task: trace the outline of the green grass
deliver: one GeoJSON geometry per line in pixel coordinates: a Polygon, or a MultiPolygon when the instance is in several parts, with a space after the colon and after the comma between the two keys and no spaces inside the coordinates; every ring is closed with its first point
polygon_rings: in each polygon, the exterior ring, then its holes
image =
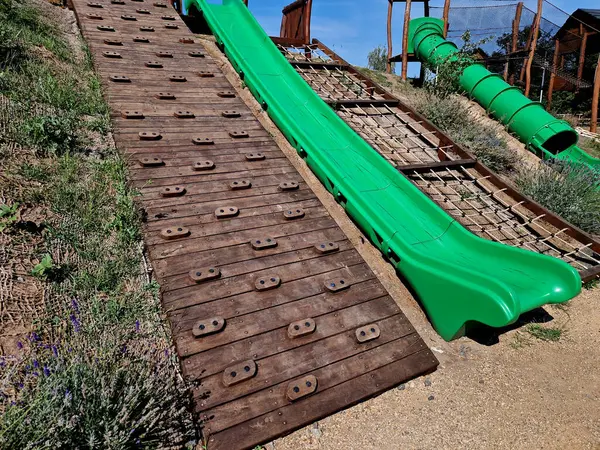
{"type": "Polygon", "coordinates": [[[581,136],[579,142],[579,146],[589,154],[596,158],[600,158],[600,140],[596,139],[592,139],[581,136]]]}
{"type": "Polygon", "coordinates": [[[564,332],[561,328],[553,327],[544,327],[538,324],[528,324],[524,329],[528,334],[537,339],[544,341],[554,342],[558,342],[562,337],[564,332]]]}
{"type": "Polygon", "coordinates": [[[82,62],[73,60],[68,46],[52,23],[41,17],[27,0],[17,6],[3,1],[0,11],[0,47],[3,71],[0,80],[0,93],[9,99],[0,117],[10,125],[8,133],[0,136],[0,163],[4,172],[0,182],[0,193],[5,202],[0,209],[0,222],[9,246],[27,241],[35,260],[28,269],[44,286],[45,295],[31,333],[23,336],[16,348],[4,348],[5,354],[0,360],[0,448],[94,448],[103,449],[180,447],[196,439],[197,431],[191,419],[190,391],[178,375],[179,362],[172,348],[170,330],[160,317],[159,286],[144,273],[139,212],[134,202],[135,193],[127,184],[126,162],[107,140],[108,110],[102,99],[98,80],[91,70],[89,53],[82,62]],[[43,232],[28,239],[28,232],[17,227],[17,214],[22,206],[43,211],[43,232]],[[100,156],[87,157],[88,145],[93,140],[100,156]],[[39,58],[42,47],[52,56],[39,58]],[[8,28],[16,33],[2,35],[8,28]]]}

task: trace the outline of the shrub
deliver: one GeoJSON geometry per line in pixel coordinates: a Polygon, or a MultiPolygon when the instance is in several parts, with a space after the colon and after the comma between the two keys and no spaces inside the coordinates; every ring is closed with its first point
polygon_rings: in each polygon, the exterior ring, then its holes
{"type": "Polygon", "coordinates": [[[554,163],[551,167],[543,164],[536,169],[523,171],[518,175],[516,181],[522,192],[573,224],[590,233],[600,233],[600,182],[599,175],[585,166],[579,164],[559,163],[554,163]]]}
{"type": "MultiPolygon", "coordinates": [[[[368,53],[367,61],[368,59],[368,68],[375,71],[386,71],[387,67],[387,48],[384,46],[379,46],[368,53]]],[[[392,64],[392,74],[395,70],[395,64],[392,64]]]]}

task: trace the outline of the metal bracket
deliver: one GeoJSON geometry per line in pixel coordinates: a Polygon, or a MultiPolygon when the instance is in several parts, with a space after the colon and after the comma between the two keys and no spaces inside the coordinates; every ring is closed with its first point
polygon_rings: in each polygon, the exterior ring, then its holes
{"type": "Polygon", "coordinates": [[[97,14],[88,14],[87,17],[88,18],[92,20],[103,20],[103,17],[101,15],[97,14]]]}
{"type": "Polygon", "coordinates": [[[299,209],[287,210],[284,213],[284,217],[289,220],[301,218],[305,216],[305,212],[302,209],[298,208],[299,209]]]}
{"type": "Polygon", "coordinates": [[[123,118],[128,119],[144,119],[144,116],[142,112],[136,111],[122,111],[121,115],[122,115],[123,118]]]}
{"type": "Polygon", "coordinates": [[[305,319],[293,322],[288,326],[288,337],[292,339],[310,334],[314,332],[316,328],[316,322],[311,318],[307,318],[305,319]]]}
{"type": "Polygon", "coordinates": [[[122,20],[131,21],[137,21],[137,18],[135,16],[129,15],[122,15],[121,18],[122,20]]]}
{"type": "Polygon", "coordinates": [[[222,98],[233,98],[237,95],[232,91],[219,91],[216,95],[222,98]]]}
{"type": "Polygon", "coordinates": [[[155,7],[166,8],[167,8],[167,4],[162,2],[156,2],[153,4],[155,7]]]}
{"type": "Polygon", "coordinates": [[[160,191],[160,195],[164,197],[174,197],[184,195],[186,192],[186,188],[182,186],[174,186],[170,187],[165,187],[160,191]]]}
{"type": "Polygon", "coordinates": [[[355,335],[359,343],[367,342],[378,338],[381,334],[380,329],[377,324],[370,324],[356,329],[355,335]]]}
{"type": "Polygon", "coordinates": [[[231,366],[225,369],[223,373],[223,381],[224,385],[228,387],[230,386],[246,380],[255,376],[257,372],[257,367],[256,363],[252,360],[247,360],[231,366]]]}
{"type": "Polygon", "coordinates": [[[283,191],[297,190],[299,188],[299,184],[297,182],[291,181],[287,181],[289,182],[283,182],[279,184],[279,189],[283,191]]]}
{"type": "Polygon", "coordinates": [[[147,38],[142,36],[135,36],[133,39],[134,42],[143,43],[148,43],[151,41],[147,38]]]}
{"type": "Polygon", "coordinates": [[[188,118],[193,118],[195,117],[194,113],[193,113],[189,111],[175,111],[173,115],[177,118],[183,119],[188,118]]]}
{"type": "Polygon", "coordinates": [[[301,398],[309,395],[313,393],[317,390],[318,382],[316,377],[312,375],[308,375],[300,379],[292,381],[288,385],[286,392],[286,396],[289,401],[295,401],[301,398]]]}
{"type": "Polygon", "coordinates": [[[163,64],[161,62],[157,61],[149,61],[145,63],[145,66],[151,68],[163,68],[163,64]]]}
{"type": "Polygon", "coordinates": [[[169,92],[158,92],[160,93],[156,94],[156,98],[160,99],[161,100],[175,100],[176,98],[177,97],[173,94],[169,92]]]}
{"type": "Polygon", "coordinates": [[[229,186],[231,190],[238,190],[249,189],[251,186],[251,182],[247,180],[238,180],[230,182],[229,186]]]}
{"type": "Polygon", "coordinates": [[[206,137],[196,137],[192,139],[192,142],[196,145],[212,145],[214,144],[214,140],[210,138],[206,137]]]}
{"type": "Polygon", "coordinates": [[[235,138],[248,138],[249,136],[249,134],[245,131],[230,131],[229,133],[230,137],[235,138]]]}
{"type": "Polygon", "coordinates": [[[225,325],[225,319],[218,317],[214,317],[201,320],[195,323],[192,329],[192,332],[195,337],[200,337],[218,332],[223,330],[225,325]]]}
{"type": "Polygon", "coordinates": [[[121,57],[121,56],[118,52],[110,51],[105,51],[102,53],[104,57],[109,58],[113,58],[120,59],[121,57]]]}
{"type": "Polygon", "coordinates": [[[252,248],[256,250],[261,250],[275,247],[277,246],[277,242],[275,239],[271,238],[261,238],[251,241],[252,248]]]}
{"type": "Polygon", "coordinates": [[[226,118],[236,118],[241,117],[241,113],[237,111],[233,110],[227,110],[222,112],[222,116],[226,118]]]}
{"type": "Polygon", "coordinates": [[[202,161],[198,161],[193,164],[192,169],[198,171],[202,171],[211,170],[215,168],[215,164],[213,161],[209,160],[204,160],[202,161]]]}
{"type": "Polygon", "coordinates": [[[108,45],[117,46],[121,46],[123,45],[122,41],[109,39],[105,39],[104,42],[104,44],[108,45]]]}
{"type": "Polygon", "coordinates": [[[111,4],[120,5],[124,5],[125,3],[125,1],[123,0],[111,0],[111,4]]]}
{"type": "Polygon", "coordinates": [[[156,56],[164,58],[173,58],[173,53],[169,51],[158,51],[157,53],[156,51],[156,56]]]}
{"type": "Polygon", "coordinates": [[[160,166],[164,165],[164,161],[161,159],[157,157],[147,157],[139,159],[140,164],[144,167],[153,167],[160,166]]]}
{"type": "Polygon", "coordinates": [[[190,38],[180,38],[179,41],[180,43],[187,44],[192,44],[194,43],[194,39],[190,38]]]}
{"type": "Polygon", "coordinates": [[[110,80],[114,82],[128,83],[131,82],[130,78],[126,76],[122,75],[112,75],[111,77],[110,75],[110,80]]]}
{"type": "Polygon", "coordinates": [[[161,18],[162,20],[173,21],[176,19],[175,16],[167,15],[163,15],[161,18]]]}
{"type": "Polygon", "coordinates": [[[103,5],[100,3],[94,2],[90,2],[86,5],[89,7],[96,8],[103,8],[103,5]]]}
{"type": "Polygon", "coordinates": [[[261,153],[247,153],[245,156],[248,161],[252,161],[263,160],[265,159],[265,155],[261,153]]]}
{"type": "Polygon", "coordinates": [[[202,52],[198,51],[191,51],[187,54],[191,57],[197,57],[204,58],[205,56],[202,52]]]}
{"type": "Polygon", "coordinates": [[[97,29],[101,31],[114,32],[116,31],[114,27],[110,26],[105,26],[99,25],[101,26],[97,26],[97,29]]]}
{"type": "Polygon", "coordinates": [[[176,24],[168,23],[170,24],[166,24],[165,27],[167,29],[179,29],[179,26],[176,24]]]}
{"type": "Polygon", "coordinates": [[[346,280],[337,278],[338,279],[335,279],[329,280],[325,282],[325,287],[331,292],[337,292],[346,289],[350,287],[350,285],[346,280]]]}
{"type": "Polygon", "coordinates": [[[281,284],[281,279],[277,276],[268,277],[260,278],[255,281],[255,288],[259,291],[263,291],[278,288],[281,284]]]}
{"type": "Polygon", "coordinates": [[[235,217],[239,214],[239,210],[237,207],[233,206],[224,206],[226,207],[221,207],[216,209],[214,213],[216,218],[220,219],[223,218],[235,217]]]}
{"type": "Polygon", "coordinates": [[[198,73],[199,77],[206,78],[210,78],[214,77],[214,73],[206,71],[199,71],[198,73]]]}
{"type": "Polygon", "coordinates": [[[222,275],[221,274],[220,269],[213,267],[206,267],[202,268],[194,269],[189,272],[190,278],[196,283],[200,283],[206,281],[218,278],[222,275]]]}
{"type": "Polygon", "coordinates": [[[154,27],[148,26],[143,26],[138,29],[142,32],[153,32],[155,31],[154,27]]]}
{"type": "MultiPolygon", "coordinates": [[[[139,14],[145,14],[149,15],[150,13],[150,11],[146,9],[136,9],[136,12],[139,14]]],[[[144,0],[140,0],[138,1],[142,1],[144,0]]]]}
{"type": "Polygon", "coordinates": [[[185,76],[179,75],[171,75],[169,78],[170,81],[175,82],[186,82],[187,80],[185,76]]]}
{"type": "Polygon", "coordinates": [[[315,247],[318,252],[324,254],[331,253],[339,250],[339,246],[337,243],[331,242],[328,242],[324,243],[316,244],[315,247]]]}
{"type": "Polygon", "coordinates": [[[153,140],[151,141],[159,140],[163,137],[162,136],[161,134],[157,132],[149,132],[145,131],[147,132],[139,132],[138,135],[140,140],[153,140]]]}
{"type": "Polygon", "coordinates": [[[161,237],[166,240],[171,240],[180,238],[188,236],[190,233],[189,229],[185,227],[172,227],[170,228],[166,228],[161,231],[161,237]]]}

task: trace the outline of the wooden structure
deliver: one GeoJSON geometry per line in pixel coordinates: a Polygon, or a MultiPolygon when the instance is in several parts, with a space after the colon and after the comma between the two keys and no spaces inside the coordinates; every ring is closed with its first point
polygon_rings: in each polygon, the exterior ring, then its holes
{"type": "MultiPolygon", "coordinates": [[[[430,16],[429,0],[388,0],[387,31],[387,62],[386,69],[387,73],[391,73],[392,63],[401,62],[401,74],[402,80],[406,81],[407,77],[407,70],[408,62],[416,62],[418,60],[414,54],[409,54],[406,50],[408,47],[408,26],[411,16],[412,3],[423,3],[423,13],[426,18],[430,16]],[[402,53],[393,57],[392,39],[392,29],[393,7],[395,3],[400,3],[405,2],[404,23],[403,28],[402,53]]],[[[447,1],[449,6],[449,0],[445,0],[447,1]]]]}
{"type": "Polygon", "coordinates": [[[594,124],[594,116],[597,123],[598,107],[598,79],[597,70],[585,67],[586,56],[600,53],[600,9],[577,9],[555,35],[555,50],[552,63],[553,69],[551,74],[547,96],[547,107],[551,108],[553,93],[560,90],[575,91],[591,88],[592,102],[597,107],[592,107],[592,128],[594,124]],[[562,71],[567,54],[577,54],[576,76],[574,77],[562,71]],[[594,84],[587,81],[594,79],[594,84]]]}
{"type": "Polygon", "coordinates": [[[299,45],[310,43],[310,27],[312,7],[312,0],[297,0],[282,9],[282,19],[280,31],[280,38],[284,39],[288,41],[292,40],[297,41],[299,45]]]}
{"type": "Polygon", "coordinates": [[[279,45],[281,51],[296,70],[321,97],[337,111],[338,115],[390,163],[449,214],[469,230],[480,237],[559,258],[577,268],[584,281],[600,278],[600,241],[565,221],[515,189],[423,117],[368,77],[356,69],[320,41],[313,39],[312,44],[304,47],[279,45]]]}
{"type": "Polygon", "coordinates": [[[162,303],[172,329],[184,376],[192,385],[195,410],[202,422],[204,437],[209,449],[250,449],[377,394],[418,375],[434,370],[437,360],[318,198],[239,96],[216,62],[168,4],[161,1],[73,0],[77,19],[91,52],[110,107],[116,145],[128,157],[130,181],[141,194],[139,202],[145,213],[144,238],[155,274],[161,286],[162,303]]]}

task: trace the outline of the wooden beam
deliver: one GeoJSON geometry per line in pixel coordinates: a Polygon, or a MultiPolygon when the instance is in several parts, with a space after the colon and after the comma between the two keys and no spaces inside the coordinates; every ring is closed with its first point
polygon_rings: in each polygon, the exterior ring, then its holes
{"type": "Polygon", "coordinates": [[[414,164],[398,166],[396,167],[399,171],[404,173],[409,172],[415,172],[420,173],[427,172],[431,170],[444,170],[448,168],[454,168],[462,166],[465,167],[473,167],[476,163],[476,159],[458,159],[460,160],[444,161],[439,161],[427,163],[414,164]]]}
{"type": "Polygon", "coordinates": [[[533,37],[526,68],[526,85],[524,94],[527,98],[530,92],[531,82],[531,69],[532,65],[537,44],[539,29],[541,21],[541,18],[543,3],[544,0],[538,0],[537,6],[537,10],[533,29],[532,34],[533,37]]]}
{"type": "Polygon", "coordinates": [[[444,38],[448,37],[447,36],[448,31],[449,27],[449,17],[450,1],[452,0],[445,0],[443,10],[444,31],[444,38]]]}
{"type": "Polygon", "coordinates": [[[343,107],[354,107],[358,106],[369,107],[371,106],[376,107],[382,107],[386,106],[395,107],[399,105],[399,100],[395,99],[345,99],[341,100],[333,99],[325,99],[325,102],[337,110],[341,109],[343,107]]]}
{"type": "Polygon", "coordinates": [[[408,53],[408,29],[410,20],[411,8],[411,0],[406,0],[406,5],[405,9],[404,22],[403,36],[402,47],[402,68],[401,77],[403,81],[407,80],[408,53]]]}
{"type": "Polygon", "coordinates": [[[308,0],[304,8],[304,39],[307,46],[310,42],[311,32],[311,26],[312,4],[312,0],[308,0]]]}
{"type": "Polygon", "coordinates": [[[386,72],[391,74],[391,64],[390,60],[392,57],[392,21],[393,1],[388,0],[388,4],[387,27],[387,53],[386,72]]]}
{"type": "Polygon", "coordinates": [[[596,66],[592,99],[592,105],[591,118],[590,131],[594,133],[598,132],[597,131],[598,117],[598,113],[600,90],[600,54],[596,66]]]}
{"type": "MultiPolygon", "coordinates": [[[[583,35],[580,49],[578,69],[577,72],[577,80],[580,81],[582,77],[584,68],[585,60],[586,47],[588,38],[588,33],[584,31],[583,35]]],[[[576,92],[580,91],[579,90],[579,82],[576,87],[576,92]]]]}
{"type": "Polygon", "coordinates": [[[555,78],[556,78],[555,71],[558,66],[558,62],[560,50],[560,40],[556,38],[555,43],[555,48],[554,52],[552,65],[552,69],[550,73],[549,85],[547,95],[547,103],[546,110],[550,110],[551,108],[553,93],[555,78]]]}
{"type": "MultiPolygon", "coordinates": [[[[515,17],[512,23],[512,38],[510,51],[509,55],[516,52],[518,48],[518,38],[521,19],[523,7],[523,3],[522,1],[517,4],[515,13],[515,17]]],[[[512,85],[514,84],[514,73],[510,75],[510,80],[506,80],[512,85]]],[[[511,66],[510,65],[510,58],[507,62],[507,67],[511,66]]]]}

